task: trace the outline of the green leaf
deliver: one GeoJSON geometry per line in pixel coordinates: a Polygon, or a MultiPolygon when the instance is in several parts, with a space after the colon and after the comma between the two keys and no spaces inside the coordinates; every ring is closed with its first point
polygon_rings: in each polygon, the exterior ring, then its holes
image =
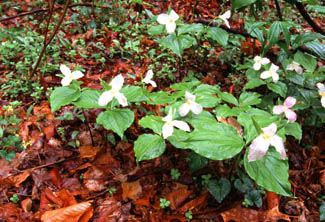
{"type": "Polygon", "coordinates": [[[240,107],[241,106],[247,106],[256,105],[260,103],[261,101],[260,96],[261,98],[261,95],[257,93],[253,92],[244,92],[240,95],[239,100],[240,107]]]}
{"type": "Polygon", "coordinates": [[[277,21],[273,22],[270,28],[267,33],[267,38],[269,42],[269,47],[273,46],[279,39],[281,30],[281,22],[277,21]]]}
{"type": "Polygon", "coordinates": [[[196,80],[194,80],[190,82],[186,82],[176,83],[171,85],[170,88],[177,90],[186,91],[192,91],[192,89],[196,86],[200,84],[200,81],[196,80]]]}
{"type": "Polygon", "coordinates": [[[170,95],[168,92],[164,91],[157,91],[159,92],[154,92],[147,95],[147,96],[149,99],[150,100],[146,103],[150,104],[161,105],[171,103],[175,101],[175,98],[171,96],[170,95]]]}
{"type": "Polygon", "coordinates": [[[0,138],[4,137],[3,136],[3,132],[4,134],[2,127],[0,127],[0,138]]]}
{"type": "Polygon", "coordinates": [[[243,7],[245,7],[256,2],[256,0],[234,0],[232,3],[232,8],[235,9],[239,9],[243,7]]]}
{"type": "Polygon", "coordinates": [[[302,130],[300,125],[296,122],[292,123],[289,123],[285,125],[285,134],[288,135],[294,136],[296,139],[300,141],[302,137],[302,130]]]}
{"type": "Polygon", "coordinates": [[[251,205],[249,206],[253,206],[254,204],[258,207],[261,207],[263,202],[262,201],[262,197],[259,191],[257,190],[249,190],[251,191],[247,191],[249,192],[245,194],[245,200],[246,200],[250,201],[251,205]]]}
{"type": "Polygon", "coordinates": [[[230,193],[231,189],[231,184],[228,179],[224,178],[221,178],[219,181],[215,180],[213,180],[209,181],[208,188],[209,192],[213,195],[218,202],[221,203],[226,196],[230,193]]]}
{"type": "Polygon", "coordinates": [[[83,91],[82,90],[80,97],[77,101],[74,102],[74,106],[75,105],[82,108],[101,108],[101,107],[98,103],[98,99],[100,95],[99,91],[97,90],[87,89],[83,91]]]}
{"type": "Polygon", "coordinates": [[[189,115],[188,115],[184,118],[184,122],[185,121],[191,124],[194,128],[208,126],[206,125],[217,123],[216,119],[215,118],[210,112],[203,110],[200,114],[196,115],[195,114],[189,115]]]}
{"type": "Polygon", "coordinates": [[[148,34],[151,35],[157,35],[162,34],[164,33],[165,25],[154,25],[156,26],[151,26],[148,30],[148,34]]]}
{"type": "Polygon", "coordinates": [[[216,116],[220,117],[224,117],[225,118],[231,116],[236,116],[240,113],[239,112],[238,108],[234,107],[235,108],[231,108],[226,104],[221,105],[217,106],[215,110],[216,116]]]}
{"type": "Polygon", "coordinates": [[[282,97],[285,97],[287,93],[287,85],[284,83],[280,82],[274,83],[272,82],[267,84],[268,89],[269,89],[274,92],[278,94],[282,97]]]}
{"type": "Polygon", "coordinates": [[[220,98],[226,102],[231,103],[237,106],[239,105],[239,104],[236,98],[231,94],[227,92],[223,92],[219,91],[218,94],[220,98]]]}
{"type": "Polygon", "coordinates": [[[325,220],[325,202],[323,201],[319,209],[320,213],[320,221],[321,221],[325,220]]]}
{"type": "Polygon", "coordinates": [[[134,150],[137,162],[144,160],[146,160],[153,159],[162,155],[165,150],[166,146],[165,142],[162,137],[158,135],[146,134],[142,134],[142,135],[138,137],[136,141],[134,143],[134,150]]]}
{"type": "Polygon", "coordinates": [[[239,135],[234,127],[221,123],[212,123],[207,126],[195,128],[195,130],[191,133],[189,139],[185,142],[187,143],[187,147],[193,150],[197,153],[207,158],[215,160],[222,160],[230,158],[236,155],[242,150],[244,143],[240,135],[239,135]]]}
{"type": "Polygon", "coordinates": [[[96,120],[98,124],[99,124],[103,125],[105,129],[111,130],[118,134],[122,139],[125,130],[133,123],[134,119],[134,114],[131,110],[127,109],[115,109],[113,110],[108,110],[99,114],[96,120]]]}
{"type": "Polygon", "coordinates": [[[148,99],[143,93],[143,91],[141,87],[137,86],[128,85],[124,87],[119,91],[124,94],[127,99],[128,102],[140,102],[148,100],[148,99]]]}
{"type": "Polygon", "coordinates": [[[81,93],[80,92],[79,90],[71,87],[66,86],[64,87],[57,87],[52,93],[50,97],[51,111],[54,112],[60,108],[61,107],[67,105],[71,103],[79,98],[81,93]]]}
{"type": "Polygon", "coordinates": [[[201,84],[194,90],[193,94],[196,95],[196,99],[195,101],[203,106],[203,107],[208,108],[212,108],[214,107],[221,102],[221,99],[215,96],[217,89],[215,86],[213,86],[206,84],[201,84]]]}
{"type": "Polygon", "coordinates": [[[194,172],[205,167],[208,163],[208,159],[192,151],[191,151],[188,156],[188,157],[190,160],[190,171],[193,172],[194,172]]]}
{"type": "Polygon", "coordinates": [[[256,38],[263,44],[264,44],[264,38],[263,31],[260,29],[258,29],[267,23],[263,22],[252,22],[254,23],[245,22],[245,28],[250,35],[256,38]]]}
{"type": "Polygon", "coordinates": [[[254,79],[250,79],[246,84],[244,88],[244,90],[251,89],[258,87],[265,84],[266,83],[262,80],[258,78],[252,78],[254,79]]]}
{"type": "Polygon", "coordinates": [[[303,86],[304,86],[305,79],[305,75],[302,75],[292,72],[288,73],[285,76],[286,79],[298,85],[303,86]]]}
{"type": "Polygon", "coordinates": [[[226,47],[228,42],[229,34],[224,30],[220,28],[216,27],[209,27],[207,31],[207,35],[206,36],[214,40],[219,44],[224,47],[226,47]]]}
{"type": "Polygon", "coordinates": [[[310,72],[314,72],[315,69],[317,65],[317,60],[312,56],[308,54],[304,53],[300,51],[298,51],[294,56],[294,60],[298,63],[300,64],[306,69],[310,72]]]}
{"type": "Polygon", "coordinates": [[[177,30],[178,30],[178,35],[180,35],[186,33],[195,34],[199,34],[203,32],[204,28],[204,26],[200,23],[194,23],[190,24],[184,24],[179,26],[177,30]]]}
{"type": "Polygon", "coordinates": [[[138,122],[142,127],[146,128],[150,128],[154,132],[160,135],[162,134],[162,128],[164,124],[163,120],[162,122],[162,117],[155,116],[151,115],[149,115],[144,117],[138,122]]]}
{"type": "Polygon", "coordinates": [[[171,50],[180,57],[182,56],[184,50],[190,47],[194,44],[196,43],[196,39],[188,35],[184,35],[176,36],[175,34],[171,34],[161,39],[159,42],[162,46],[171,50]]]}
{"type": "Polygon", "coordinates": [[[306,6],[308,10],[313,10],[321,14],[325,14],[325,6],[317,5],[308,5],[306,6]]]}
{"type": "Polygon", "coordinates": [[[288,182],[289,177],[288,172],[289,168],[287,160],[282,160],[279,153],[274,149],[270,148],[265,156],[260,160],[248,162],[248,148],[246,151],[244,159],[244,164],[246,171],[251,178],[259,185],[265,188],[266,190],[271,191],[284,196],[291,196],[290,186],[292,185],[288,182]]]}
{"type": "Polygon", "coordinates": [[[325,36],[318,33],[304,33],[302,34],[297,36],[297,37],[293,42],[293,48],[295,49],[304,44],[315,40],[316,39],[324,39],[325,37],[325,36]]]}
{"type": "Polygon", "coordinates": [[[12,151],[7,152],[4,150],[0,150],[0,157],[3,157],[5,159],[9,162],[10,162],[14,159],[16,155],[15,151],[11,150],[12,151]]]}
{"type": "Polygon", "coordinates": [[[312,41],[314,42],[309,42],[304,45],[308,48],[314,53],[322,59],[325,59],[325,45],[321,43],[318,41],[312,41]]]}

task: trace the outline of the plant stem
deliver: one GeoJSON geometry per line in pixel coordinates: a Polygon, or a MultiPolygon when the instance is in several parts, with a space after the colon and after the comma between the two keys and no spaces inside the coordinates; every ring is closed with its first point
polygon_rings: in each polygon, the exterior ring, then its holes
{"type": "Polygon", "coordinates": [[[90,128],[89,123],[85,114],[85,112],[83,108],[82,107],[82,111],[85,118],[85,123],[88,130],[90,134],[92,145],[94,148],[95,144],[93,138],[93,136],[90,128]]]}

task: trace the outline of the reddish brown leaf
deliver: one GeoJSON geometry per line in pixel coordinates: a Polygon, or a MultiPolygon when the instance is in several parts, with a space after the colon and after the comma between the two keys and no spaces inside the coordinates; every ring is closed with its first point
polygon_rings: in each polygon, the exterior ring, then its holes
{"type": "Polygon", "coordinates": [[[92,201],[88,201],[86,202],[85,202],[73,205],[59,209],[48,211],[47,211],[42,215],[41,220],[43,222],[86,222],[92,217],[92,213],[93,209],[91,206],[92,201]]]}
{"type": "Polygon", "coordinates": [[[137,181],[126,183],[122,183],[122,188],[123,192],[122,194],[123,200],[126,200],[128,198],[133,200],[137,200],[142,193],[142,187],[138,179],[137,181]]]}
{"type": "Polygon", "coordinates": [[[166,199],[170,201],[170,208],[173,210],[177,209],[192,193],[194,191],[190,190],[187,190],[187,186],[182,184],[176,183],[174,187],[174,190],[166,196],[166,199]]]}
{"type": "Polygon", "coordinates": [[[91,146],[81,146],[79,149],[80,157],[81,159],[85,158],[92,159],[95,157],[99,150],[99,148],[91,146]]]}
{"type": "Polygon", "coordinates": [[[51,179],[54,185],[55,185],[60,188],[61,188],[62,184],[62,179],[57,167],[54,167],[50,172],[51,179]]]}
{"type": "Polygon", "coordinates": [[[32,206],[32,200],[29,198],[25,198],[27,199],[22,200],[20,204],[21,204],[21,206],[24,211],[25,212],[29,212],[31,210],[32,206]]]}

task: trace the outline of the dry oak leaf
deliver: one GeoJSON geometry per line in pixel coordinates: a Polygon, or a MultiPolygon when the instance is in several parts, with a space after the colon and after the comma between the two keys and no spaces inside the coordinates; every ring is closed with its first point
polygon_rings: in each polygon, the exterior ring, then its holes
{"type": "Polygon", "coordinates": [[[63,208],[55,210],[47,211],[41,216],[41,221],[44,222],[86,222],[92,217],[93,213],[93,209],[91,206],[91,202],[93,201],[89,201],[85,202],[73,205],[63,208]]]}
{"type": "Polygon", "coordinates": [[[142,187],[138,179],[137,181],[126,183],[122,183],[122,188],[123,192],[122,194],[123,200],[127,200],[125,199],[127,198],[134,200],[137,200],[140,196],[142,193],[142,187]]]}

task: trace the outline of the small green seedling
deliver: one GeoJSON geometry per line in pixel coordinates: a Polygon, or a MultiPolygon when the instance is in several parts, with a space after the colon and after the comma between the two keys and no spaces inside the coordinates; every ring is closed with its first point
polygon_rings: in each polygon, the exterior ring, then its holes
{"type": "Polygon", "coordinates": [[[171,176],[173,180],[178,180],[181,174],[180,173],[178,169],[173,169],[175,168],[171,169],[171,176]]]}
{"type": "Polygon", "coordinates": [[[118,190],[114,187],[111,187],[106,190],[108,193],[109,191],[109,195],[112,196],[113,196],[113,194],[118,190]]]}
{"type": "Polygon", "coordinates": [[[191,221],[193,217],[192,215],[192,211],[190,209],[189,211],[185,213],[185,216],[187,221],[191,221]]]}
{"type": "Polygon", "coordinates": [[[160,198],[160,207],[164,209],[165,208],[169,207],[170,203],[170,201],[169,201],[164,198],[160,198]]]}
{"type": "Polygon", "coordinates": [[[16,204],[19,202],[19,198],[17,194],[13,194],[13,195],[10,199],[10,201],[16,204]]]}

